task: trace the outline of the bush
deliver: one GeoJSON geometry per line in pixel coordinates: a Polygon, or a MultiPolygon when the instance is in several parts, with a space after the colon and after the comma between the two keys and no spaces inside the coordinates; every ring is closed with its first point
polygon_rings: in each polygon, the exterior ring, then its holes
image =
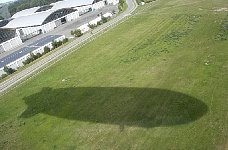
{"type": "Polygon", "coordinates": [[[41,57],[43,55],[39,53],[38,52],[35,56],[31,51],[30,53],[30,57],[26,59],[23,63],[24,65],[28,64],[41,57]]]}
{"type": "Polygon", "coordinates": [[[125,2],[126,4],[125,0],[119,0],[119,2],[118,6],[119,12],[122,12],[124,8],[125,2]]]}
{"type": "Polygon", "coordinates": [[[26,59],[23,63],[25,65],[31,63],[33,61],[35,61],[30,57],[26,59]]]}
{"type": "Polygon", "coordinates": [[[30,53],[30,57],[32,60],[33,61],[37,59],[38,58],[36,54],[35,56],[31,51],[30,53]]]}
{"type": "Polygon", "coordinates": [[[116,14],[116,11],[114,10],[112,10],[112,14],[116,14]]]}
{"type": "Polygon", "coordinates": [[[9,69],[6,65],[4,68],[4,70],[7,74],[8,75],[9,75],[15,72],[17,70],[10,68],[9,69]]]}
{"type": "Polygon", "coordinates": [[[102,16],[101,19],[102,19],[102,23],[104,23],[108,22],[108,18],[102,16]]]}
{"type": "Polygon", "coordinates": [[[0,78],[1,79],[3,79],[7,77],[9,75],[5,74],[2,74],[0,78]]]}
{"type": "Polygon", "coordinates": [[[73,30],[71,31],[71,35],[74,35],[75,34],[73,30]]]}
{"type": "Polygon", "coordinates": [[[44,54],[49,53],[51,51],[49,47],[45,46],[44,49],[44,54]]]}
{"type": "Polygon", "coordinates": [[[58,41],[57,43],[57,47],[60,47],[63,43],[63,41],[58,41]]]}
{"type": "Polygon", "coordinates": [[[70,39],[66,38],[61,42],[64,44],[68,42],[69,40],[70,39]]]}
{"type": "Polygon", "coordinates": [[[92,29],[96,28],[98,26],[95,24],[89,24],[88,27],[92,29]]]}
{"type": "Polygon", "coordinates": [[[100,22],[97,22],[97,25],[102,25],[102,21],[98,21],[100,22]]]}
{"type": "Polygon", "coordinates": [[[83,35],[83,32],[82,34],[81,30],[78,29],[74,31],[74,33],[75,37],[79,37],[83,35]]]}
{"type": "Polygon", "coordinates": [[[42,56],[42,54],[40,53],[38,53],[36,54],[37,58],[43,57],[42,56]]]}

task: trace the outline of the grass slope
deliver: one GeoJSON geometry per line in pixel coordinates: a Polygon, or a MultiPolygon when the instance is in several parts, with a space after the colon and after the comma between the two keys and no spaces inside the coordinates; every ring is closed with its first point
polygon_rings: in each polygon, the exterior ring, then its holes
{"type": "Polygon", "coordinates": [[[213,11],[220,8],[228,7],[227,0],[160,0],[156,2],[140,7],[130,19],[68,56],[40,74],[19,86],[0,98],[0,149],[125,149],[190,149],[194,150],[227,149],[228,123],[227,104],[228,77],[227,73],[228,69],[227,32],[228,13],[224,11],[213,11]]]}

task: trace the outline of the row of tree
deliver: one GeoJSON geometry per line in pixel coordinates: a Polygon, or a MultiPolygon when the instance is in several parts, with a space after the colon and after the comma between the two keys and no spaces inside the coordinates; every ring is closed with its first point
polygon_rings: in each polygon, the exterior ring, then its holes
{"type": "Polygon", "coordinates": [[[55,49],[68,42],[68,38],[66,38],[62,41],[60,41],[56,42],[58,41],[53,41],[52,44],[52,49],[48,48],[50,47],[45,46],[44,48],[44,52],[41,54],[42,53],[37,53],[36,55],[31,52],[30,55],[31,56],[27,58],[23,63],[25,65],[26,65],[41,57],[46,54],[55,49]]]}

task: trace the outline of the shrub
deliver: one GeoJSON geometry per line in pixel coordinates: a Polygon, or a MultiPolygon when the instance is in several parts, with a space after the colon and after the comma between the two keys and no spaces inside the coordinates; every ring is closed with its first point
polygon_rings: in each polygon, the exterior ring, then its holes
{"type": "Polygon", "coordinates": [[[122,12],[124,8],[125,2],[126,4],[125,0],[119,0],[118,8],[120,12],[122,12]]]}
{"type": "Polygon", "coordinates": [[[112,10],[112,14],[116,14],[116,11],[114,10],[112,10]]]}
{"type": "Polygon", "coordinates": [[[3,79],[7,77],[9,75],[5,74],[2,74],[0,78],[1,79],[3,79]]]}
{"type": "Polygon", "coordinates": [[[88,27],[92,29],[96,28],[98,26],[95,24],[89,24],[88,27]]]}
{"type": "Polygon", "coordinates": [[[34,60],[30,57],[26,59],[23,63],[25,65],[30,63],[34,60]]]}
{"type": "Polygon", "coordinates": [[[102,25],[102,21],[98,21],[100,22],[97,22],[97,25],[102,25]]]}
{"type": "Polygon", "coordinates": [[[40,53],[38,53],[36,54],[37,58],[43,57],[42,56],[42,54],[40,53]]]}
{"type": "Polygon", "coordinates": [[[83,34],[80,29],[78,29],[74,31],[74,33],[75,37],[79,37],[83,35],[83,34]]]}
{"type": "Polygon", "coordinates": [[[6,66],[5,65],[4,70],[7,74],[8,75],[9,75],[15,72],[16,70],[8,67],[6,66]]]}
{"type": "Polygon", "coordinates": [[[59,47],[64,43],[62,41],[58,41],[57,43],[57,47],[59,47]]]}
{"type": "Polygon", "coordinates": [[[44,49],[44,54],[49,53],[51,51],[49,47],[45,46],[44,49]]]}
{"type": "Polygon", "coordinates": [[[71,31],[71,35],[74,35],[75,34],[73,30],[71,31]]]}
{"type": "Polygon", "coordinates": [[[37,59],[38,57],[31,52],[30,53],[30,57],[32,60],[33,61],[37,59]]]}
{"type": "Polygon", "coordinates": [[[70,39],[66,38],[62,41],[64,45],[66,43],[69,41],[69,40],[70,39]]]}
{"type": "Polygon", "coordinates": [[[103,17],[103,15],[101,18],[103,23],[104,23],[108,22],[108,18],[107,17],[103,17]]]}
{"type": "Polygon", "coordinates": [[[58,45],[56,41],[53,41],[52,44],[52,49],[54,49],[58,47],[57,45],[58,45]]]}

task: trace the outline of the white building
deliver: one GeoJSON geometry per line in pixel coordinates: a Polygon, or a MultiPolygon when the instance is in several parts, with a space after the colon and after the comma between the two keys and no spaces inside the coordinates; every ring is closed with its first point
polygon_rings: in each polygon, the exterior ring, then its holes
{"type": "Polygon", "coordinates": [[[22,11],[18,12],[12,16],[11,20],[9,20],[7,24],[0,28],[7,29],[16,29],[17,34],[18,36],[14,36],[16,37],[10,41],[3,41],[7,43],[4,43],[0,41],[1,46],[0,47],[0,54],[2,50],[3,51],[7,51],[10,50],[14,48],[22,43],[22,41],[29,39],[39,34],[46,33],[67,22],[72,21],[76,19],[81,15],[82,15],[87,12],[99,9],[105,6],[105,2],[101,0],[63,0],[65,1],[60,1],[49,5],[22,10],[22,11]],[[19,37],[22,39],[20,41],[19,37]],[[5,45],[9,45],[10,46],[5,46],[5,45]]]}
{"type": "Polygon", "coordinates": [[[88,23],[87,23],[83,25],[77,28],[77,29],[81,31],[81,33],[84,33],[90,30],[89,26],[88,28],[88,23]]]}

